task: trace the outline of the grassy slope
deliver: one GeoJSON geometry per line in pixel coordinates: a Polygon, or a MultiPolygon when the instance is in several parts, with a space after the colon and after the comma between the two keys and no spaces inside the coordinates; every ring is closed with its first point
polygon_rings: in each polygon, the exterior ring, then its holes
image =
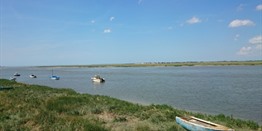
{"type": "Polygon", "coordinates": [[[23,84],[1,79],[0,84],[0,130],[13,130],[17,129],[28,130],[93,130],[181,130],[185,130],[175,123],[175,117],[180,116],[191,115],[225,125],[238,130],[261,130],[257,123],[235,119],[222,115],[213,116],[201,114],[193,114],[189,112],[178,110],[166,105],[156,105],[144,106],[119,100],[105,96],[101,96],[85,94],[79,94],[69,89],[57,89],[43,86],[23,84]]]}

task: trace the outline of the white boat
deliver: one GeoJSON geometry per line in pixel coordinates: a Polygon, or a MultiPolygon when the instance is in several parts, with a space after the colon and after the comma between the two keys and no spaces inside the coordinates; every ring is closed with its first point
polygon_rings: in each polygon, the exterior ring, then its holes
{"type": "Polygon", "coordinates": [[[102,83],[105,82],[105,79],[100,77],[99,75],[96,75],[90,79],[94,82],[102,83]]]}
{"type": "Polygon", "coordinates": [[[33,78],[37,78],[37,76],[32,74],[28,77],[33,78]]]}
{"type": "Polygon", "coordinates": [[[15,71],[14,76],[20,76],[20,75],[17,71],[16,73],[15,71]]]}
{"type": "Polygon", "coordinates": [[[234,129],[231,129],[227,127],[221,125],[208,121],[204,120],[191,116],[189,117],[176,117],[176,122],[180,125],[186,129],[190,131],[234,131],[234,129]]]}
{"type": "Polygon", "coordinates": [[[14,77],[10,77],[9,80],[14,81],[16,81],[16,78],[14,77]]]}
{"type": "Polygon", "coordinates": [[[59,80],[61,78],[59,76],[53,75],[53,69],[52,71],[52,76],[50,76],[50,79],[55,80],[59,80]]]}

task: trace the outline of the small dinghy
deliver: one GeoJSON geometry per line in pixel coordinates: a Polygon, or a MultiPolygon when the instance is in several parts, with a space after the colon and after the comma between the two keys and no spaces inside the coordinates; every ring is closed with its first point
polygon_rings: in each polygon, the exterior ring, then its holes
{"type": "Polygon", "coordinates": [[[37,76],[32,74],[28,77],[33,78],[37,78],[37,76]]]}
{"type": "Polygon", "coordinates": [[[234,131],[234,129],[231,129],[227,127],[214,123],[210,122],[211,121],[207,121],[191,116],[189,117],[176,117],[176,122],[179,124],[184,128],[190,131],[234,131]]]}
{"type": "Polygon", "coordinates": [[[9,80],[14,81],[16,81],[16,78],[14,77],[10,77],[9,80]]]}

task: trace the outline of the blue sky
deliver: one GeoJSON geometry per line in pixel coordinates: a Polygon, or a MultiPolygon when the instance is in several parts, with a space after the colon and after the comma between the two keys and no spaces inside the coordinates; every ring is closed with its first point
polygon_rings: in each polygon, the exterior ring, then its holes
{"type": "Polygon", "coordinates": [[[261,60],[262,40],[261,30],[262,16],[262,4],[261,0],[22,0],[1,0],[1,66],[23,66],[46,65],[67,65],[90,64],[127,63],[152,62],[212,61],[233,60],[261,60]]]}

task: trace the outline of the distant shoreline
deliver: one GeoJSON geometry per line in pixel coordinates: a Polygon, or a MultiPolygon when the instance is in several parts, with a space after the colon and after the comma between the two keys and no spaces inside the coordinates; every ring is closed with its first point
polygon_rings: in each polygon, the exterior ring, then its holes
{"type": "Polygon", "coordinates": [[[107,67],[172,67],[191,66],[258,66],[262,65],[262,60],[256,60],[252,61],[209,61],[201,62],[203,61],[198,62],[196,61],[188,62],[150,62],[136,63],[132,63],[114,64],[101,64],[83,65],[59,65],[41,66],[35,66],[38,67],[68,67],[91,68],[97,68],[102,67],[100,68],[107,67]]]}

